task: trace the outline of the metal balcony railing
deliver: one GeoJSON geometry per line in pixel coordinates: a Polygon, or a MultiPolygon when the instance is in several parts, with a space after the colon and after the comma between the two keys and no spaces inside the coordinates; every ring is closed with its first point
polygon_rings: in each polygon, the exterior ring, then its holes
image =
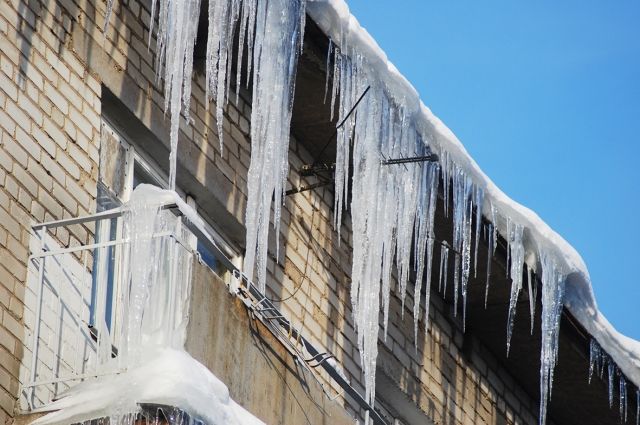
{"type": "MultiPolygon", "coordinates": [[[[26,384],[21,385],[23,408],[33,410],[53,400],[62,392],[78,382],[90,377],[121,372],[118,368],[105,369],[104,365],[112,358],[117,356],[122,328],[126,319],[126,312],[123,306],[130,276],[130,263],[127,249],[130,243],[123,234],[123,210],[119,208],[89,216],[49,222],[34,225],[29,262],[27,292],[34,310],[33,320],[26,326],[31,332],[31,341],[26,341],[31,357],[26,384]],[[94,243],[61,244],[62,237],[83,232],[94,243]]],[[[153,234],[154,242],[162,248],[163,279],[168,279],[168,291],[176,291],[176,287],[186,284],[170,269],[176,266],[176,256],[193,257],[193,238],[177,217],[171,229],[153,234]]]]}

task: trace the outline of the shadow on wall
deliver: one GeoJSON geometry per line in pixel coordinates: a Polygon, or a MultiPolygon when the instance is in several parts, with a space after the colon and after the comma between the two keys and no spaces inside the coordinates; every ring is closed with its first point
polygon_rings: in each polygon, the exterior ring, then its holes
{"type": "MultiPolygon", "coordinates": [[[[79,9],[73,2],[67,2],[66,8],[51,0],[22,0],[12,2],[3,2],[3,17],[9,21],[11,36],[6,42],[11,48],[2,51],[8,55],[15,45],[17,72],[9,77],[13,78],[19,89],[18,103],[22,113],[11,116],[24,131],[25,138],[31,138],[31,131],[45,132],[53,138],[63,129],[56,129],[55,135],[49,131],[30,109],[33,101],[38,101],[44,110],[50,109],[64,119],[68,111],[61,111],[55,101],[44,97],[54,90],[58,78],[69,78],[69,70],[63,63],[62,55],[67,52],[79,9]],[[22,106],[21,97],[27,106],[22,106]],[[44,80],[39,73],[46,75],[44,80]]],[[[8,269],[0,268],[1,284],[11,292],[11,300],[0,310],[3,314],[3,326],[11,332],[3,336],[0,345],[0,356],[2,360],[2,369],[9,373],[0,385],[3,401],[0,410],[0,422],[4,423],[20,409],[17,403],[21,383],[26,384],[28,379],[20,362],[27,362],[31,357],[29,349],[25,348],[25,341],[31,337],[33,325],[33,313],[24,306],[34,298],[27,288],[27,270],[28,246],[32,220],[55,219],[61,218],[62,208],[58,216],[54,211],[44,212],[44,208],[29,199],[26,205],[21,193],[19,200],[11,200],[11,218],[16,221],[15,229],[7,229],[17,243],[9,252],[4,245],[0,249],[1,263],[8,269]]],[[[31,156],[28,161],[45,162],[38,155],[40,150],[32,150],[26,153],[31,156]]],[[[69,234],[58,233],[58,237],[66,246],[69,242],[69,234]]],[[[95,9],[89,6],[88,19],[95,19],[95,9]]],[[[42,155],[51,161],[51,153],[42,149],[42,155]]],[[[12,174],[17,175],[17,161],[12,174]]],[[[62,146],[66,141],[54,140],[62,146]]],[[[8,210],[10,205],[1,205],[8,210]]],[[[84,239],[74,234],[79,241],[84,239]]],[[[18,181],[23,186],[25,181],[18,181]]]]}
{"type": "MultiPolygon", "coordinates": [[[[342,239],[339,243],[332,224],[333,217],[331,193],[328,188],[319,188],[312,191],[301,192],[287,197],[285,203],[286,216],[281,228],[281,256],[279,264],[272,264],[276,271],[269,281],[268,290],[277,301],[280,309],[290,317],[294,325],[318,347],[333,355],[349,377],[354,387],[362,390],[359,360],[356,347],[356,337],[352,322],[348,275],[351,265],[349,233],[348,224],[342,224],[342,239]]],[[[308,154],[301,145],[294,142],[290,154],[292,165],[289,182],[293,187],[304,186],[310,183],[307,179],[302,179],[297,173],[297,162],[310,161],[308,154]]],[[[331,387],[334,397],[341,391],[325,372],[320,371],[325,383],[331,387]]],[[[359,409],[355,403],[352,407],[354,415],[359,409]]],[[[347,403],[353,402],[347,398],[347,403]]]]}
{"type": "MultiPolygon", "coordinates": [[[[424,333],[424,308],[421,309],[417,345],[413,339],[413,328],[412,299],[407,297],[404,318],[400,299],[396,292],[392,291],[389,321],[389,330],[387,341],[380,339],[377,376],[377,394],[382,401],[381,406],[388,410],[391,415],[409,425],[432,422],[447,425],[458,425],[462,423],[480,423],[490,425],[505,425],[512,422],[500,394],[492,386],[486,374],[500,371],[487,372],[487,363],[499,369],[500,365],[467,327],[467,333],[462,333],[461,318],[454,318],[450,299],[446,300],[437,292],[438,270],[434,267],[432,279],[430,314],[428,332],[424,333]]],[[[434,257],[439,259],[439,250],[435,249],[434,257]]],[[[449,271],[452,277],[452,266],[449,271]]]]}

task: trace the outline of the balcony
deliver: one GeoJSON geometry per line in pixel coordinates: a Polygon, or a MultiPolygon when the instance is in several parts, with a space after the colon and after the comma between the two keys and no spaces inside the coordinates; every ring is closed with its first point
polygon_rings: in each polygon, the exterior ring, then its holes
{"type": "Polygon", "coordinates": [[[27,325],[31,335],[25,362],[28,367],[22,388],[21,406],[24,411],[32,411],[49,403],[70,387],[90,377],[120,373],[127,367],[117,359],[126,357],[118,354],[128,353],[138,341],[153,337],[160,345],[177,346],[183,345],[187,318],[191,265],[195,255],[196,237],[187,229],[175,204],[164,204],[148,240],[132,240],[131,221],[126,219],[127,209],[120,208],[85,217],[56,221],[34,225],[29,262],[27,294],[34,313],[27,325]],[[140,255],[147,255],[156,260],[152,267],[144,268],[140,262],[140,255]],[[136,288],[131,282],[142,275],[147,279],[148,285],[136,288]],[[85,235],[89,243],[78,243],[79,235],[85,235]]]}

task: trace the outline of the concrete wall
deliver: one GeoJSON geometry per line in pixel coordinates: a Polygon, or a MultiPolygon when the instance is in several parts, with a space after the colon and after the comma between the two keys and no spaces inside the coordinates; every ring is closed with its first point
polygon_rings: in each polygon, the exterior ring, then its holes
{"type": "Polygon", "coordinates": [[[268,424],[298,425],[303,424],[352,425],[354,420],[346,413],[339,401],[330,401],[311,373],[304,371],[280,342],[258,321],[253,319],[242,302],[228,292],[226,285],[207,267],[194,261],[190,321],[188,329],[187,351],[208,368],[229,387],[230,395],[248,410],[268,424]]]}
{"type": "MultiPolygon", "coordinates": [[[[150,1],[118,0],[108,28],[103,34],[105,3],[86,0],[7,0],[0,2],[0,264],[0,423],[14,415],[20,382],[20,362],[28,364],[29,355],[24,344],[31,332],[32,305],[26,305],[26,271],[30,222],[79,215],[94,212],[99,159],[100,117],[107,100],[122,126],[130,129],[136,142],[166,168],[169,142],[161,89],[155,84],[153,47],[147,51],[150,1]]],[[[428,337],[420,336],[415,350],[410,298],[403,317],[398,297],[393,297],[388,339],[381,345],[380,372],[387,380],[379,394],[387,394],[377,404],[390,415],[412,424],[399,400],[410,400],[417,418],[429,418],[439,424],[488,423],[533,423],[534,402],[502,371],[498,362],[478,344],[469,357],[462,354],[463,337],[446,304],[435,299],[428,337]]],[[[351,267],[351,235],[348,215],[342,224],[341,241],[332,227],[332,190],[328,187],[287,197],[282,215],[280,258],[275,258],[275,242],[270,251],[267,294],[315,345],[334,354],[357,390],[364,392],[349,299],[349,278],[351,267]]],[[[214,116],[204,100],[204,76],[194,75],[192,111],[193,125],[181,125],[178,184],[194,195],[203,215],[208,215],[241,250],[244,238],[243,221],[250,150],[249,133],[251,108],[244,93],[238,104],[230,104],[225,110],[225,148],[220,150],[214,116]]],[[[240,346],[250,346],[254,352],[267,348],[245,334],[242,338],[229,331],[234,325],[244,330],[250,323],[234,301],[210,288],[199,288],[214,291],[201,297],[216,312],[216,302],[235,313],[223,318],[224,333],[201,335],[200,353],[206,362],[224,344],[215,338],[227,338],[240,346]]],[[[222,377],[229,376],[233,395],[241,404],[261,406],[267,401],[246,389],[247,370],[211,363],[222,377]]],[[[295,170],[312,159],[303,145],[291,140],[289,185],[298,186],[314,182],[302,179],[295,170]]],[[[280,420],[272,409],[276,423],[300,407],[292,396],[302,391],[263,381],[279,395],[280,420]]],[[[265,366],[265,375],[283,373],[288,384],[296,374],[282,352],[270,352],[259,363],[280,361],[282,366],[265,366]]],[[[76,228],[56,235],[64,246],[91,239],[92,229],[76,228]]],[[[355,418],[361,413],[351,400],[338,399],[355,418]]],[[[321,373],[320,379],[333,389],[331,381],[321,373]]],[[[196,320],[211,323],[213,316],[196,320]]],[[[194,327],[190,342],[197,340],[194,327]]],[[[208,332],[222,332],[210,326],[208,332]]]]}

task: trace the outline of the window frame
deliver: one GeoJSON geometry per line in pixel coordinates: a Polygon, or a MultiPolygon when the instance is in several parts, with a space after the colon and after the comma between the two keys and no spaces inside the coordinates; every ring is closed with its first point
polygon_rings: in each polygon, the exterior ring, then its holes
{"type": "MultiPolygon", "coordinates": [[[[151,183],[163,189],[169,189],[168,176],[154,158],[142,149],[131,142],[129,137],[121,131],[120,127],[104,113],[101,118],[101,125],[106,126],[106,130],[112,132],[125,150],[124,167],[124,180],[121,195],[111,193],[121,204],[129,201],[136,182],[136,176],[141,171],[151,183]]],[[[243,251],[228,239],[215,223],[215,218],[200,209],[196,199],[191,196],[180,187],[176,187],[175,190],[179,197],[185,201],[202,219],[205,229],[218,247],[234,266],[241,269],[243,261],[243,251]]],[[[195,235],[191,242],[193,251],[199,256],[201,263],[205,264],[229,285],[232,278],[232,270],[222,274],[217,273],[213,266],[205,261],[202,250],[206,249],[205,245],[199,244],[195,235]]],[[[216,254],[206,251],[215,260],[216,254]]],[[[117,287],[113,291],[120,291],[117,287]]],[[[117,296],[117,292],[113,295],[117,296]]]]}

